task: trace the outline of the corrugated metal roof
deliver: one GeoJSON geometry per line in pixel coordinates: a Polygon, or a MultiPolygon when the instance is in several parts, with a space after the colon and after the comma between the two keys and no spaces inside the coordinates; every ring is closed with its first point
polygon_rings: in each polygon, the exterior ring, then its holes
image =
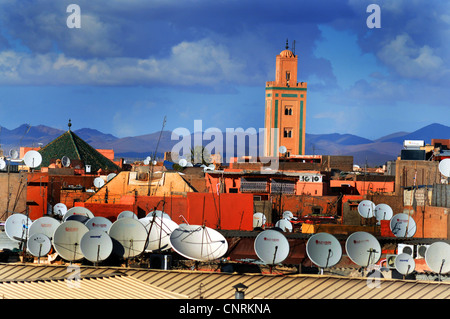
{"type": "Polygon", "coordinates": [[[0,293],[7,297],[13,290],[16,294],[16,298],[24,298],[19,296],[27,296],[27,298],[36,298],[36,293],[41,292],[51,298],[119,298],[154,298],[229,299],[235,299],[233,285],[242,283],[248,287],[245,293],[246,299],[450,299],[450,282],[402,280],[368,277],[349,277],[325,275],[309,275],[305,274],[289,275],[233,274],[226,273],[193,271],[167,271],[150,269],[110,267],[80,267],[81,284],[83,290],[74,291],[67,289],[67,278],[70,274],[67,266],[13,264],[0,264],[0,293]]]}

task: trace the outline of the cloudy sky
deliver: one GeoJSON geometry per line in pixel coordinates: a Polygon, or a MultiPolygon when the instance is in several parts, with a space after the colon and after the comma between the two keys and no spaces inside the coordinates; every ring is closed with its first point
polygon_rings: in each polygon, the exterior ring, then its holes
{"type": "Polygon", "coordinates": [[[348,0],[344,1],[262,0],[132,0],[128,1],[40,0],[0,0],[0,125],[12,129],[24,123],[66,129],[69,117],[75,129],[89,127],[121,137],[141,135],[159,131],[167,115],[166,130],[183,128],[194,131],[194,120],[201,119],[203,128],[263,128],[265,82],[275,79],[275,56],[283,50],[287,38],[291,44],[295,40],[295,49],[299,59],[299,80],[308,82],[306,133],[350,133],[373,139],[398,131],[412,131],[435,122],[448,125],[450,117],[450,2],[438,0],[348,0]],[[366,21],[371,13],[366,11],[368,4],[378,4],[381,11],[381,28],[368,28],[366,21]],[[68,28],[67,21],[73,12],[66,9],[73,2],[81,9],[80,28],[68,28]]]}

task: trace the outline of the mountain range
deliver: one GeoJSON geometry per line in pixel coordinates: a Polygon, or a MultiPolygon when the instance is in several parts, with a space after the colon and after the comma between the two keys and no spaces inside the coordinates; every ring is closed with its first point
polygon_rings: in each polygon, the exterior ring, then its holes
{"type": "MultiPolygon", "coordinates": [[[[350,155],[354,157],[354,163],[360,165],[377,166],[382,165],[391,160],[395,160],[403,147],[404,140],[424,140],[425,144],[430,144],[432,139],[450,139],[450,127],[437,123],[432,123],[413,132],[396,132],[382,137],[375,140],[371,140],[351,134],[306,134],[306,154],[316,155],[320,154],[327,155],[350,155]]],[[[106,134],[94,129],[84,128],[73,131],[93,147],[99,149],[114,149],[116,157],[120,157],[132,159],[143,159],[154,154],[156,147],[160,158],[165,151],[170,151],[172,147],[181,141],[181,137],[172,140],[172,131],[156,132],[139,136],[119,138],[110,134],[106,134]]],[[[13,148],[17,149],[21,146],[44,146],[64,133],[64,130],[57,129],[42,125],[34,126],[24,124],[14,129],[10,130],[0,125],[0,147],[7,152],[13,148]]],[[[203,145],[208,145],[212,140],[203,141],[203,145]]],[[[227,139],[223,137],[224,144],[227,139]]]]}

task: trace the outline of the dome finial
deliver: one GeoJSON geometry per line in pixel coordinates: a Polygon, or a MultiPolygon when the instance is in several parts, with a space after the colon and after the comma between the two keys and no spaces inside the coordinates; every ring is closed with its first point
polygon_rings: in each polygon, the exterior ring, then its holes
{"type": "Polygon", "coordinates": [[[285,47],[287,51],[289,48],[288,39],[286,39],[286,46],[285,47]]]}
{"type": "Polygon", "coordinates": [[[69,121],[68,126],[70,132],[71,129],[71,125],[72,127],[71,120],[70,118],[69,121]]]}

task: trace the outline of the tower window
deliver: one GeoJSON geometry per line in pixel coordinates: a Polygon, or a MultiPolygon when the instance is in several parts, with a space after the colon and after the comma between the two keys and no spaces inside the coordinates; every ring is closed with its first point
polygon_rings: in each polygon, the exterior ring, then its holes
{"type": "Polygon", "coordinates": [[[284,131],[284,137],[287,138],[291,138],[292,136],[292,129],[290,128],[285,128],[284,131]]]}
{"type": "Polygon", "coordinates": [[[292,115],[292,106],[286,106],[285,111],[285,115],[292,115]]]}

